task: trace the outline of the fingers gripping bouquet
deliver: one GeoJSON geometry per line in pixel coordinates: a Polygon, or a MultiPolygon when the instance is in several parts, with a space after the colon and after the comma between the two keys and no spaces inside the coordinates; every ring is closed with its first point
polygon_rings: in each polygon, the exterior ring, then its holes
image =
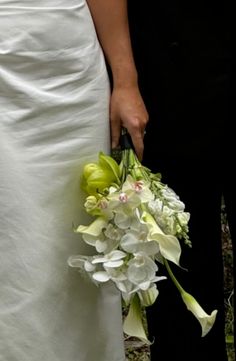
{"type": "Polygon", "coordinates": [[[142,321],[142,309],[153,304],[158,296],[158,282],[166,278],[158,275],[158,262],[166,266],[169,275],[179,291],[186,306],[200,322],[203,337],[209,332],[215,321],[217,311],[215,310],[209,315],[203,310],[194,297],[185,291],[176,279],[170,267],[169,261],[179,266],[181,251],[180,240],[191,246],[188,234],[189,213],[185,212],[185,206],[173,190],[161,182],[161,174],[153,174],[150,169],[143,166],[137,158],[130,144],[128,136],[125,132],[122,136],[121,160],[119,164],[110,156],[100,153],[98,162],[86,164],[84,168],[82,180],[82,187],[88,195],[84,204],[86,212],[92,216],[92,222],[88,225],[79,225],[74,231],[81,234],[84,241],[94,248],[94,256],[78,255],[71,256],[68,261],[69,266],[81,269],[96,284],[112,281],[120,291],[123,300],[128,309],[128,314],[124,321],[124,332],[129,336],[137,337],[145,342],[149,343],[142,321]]]}

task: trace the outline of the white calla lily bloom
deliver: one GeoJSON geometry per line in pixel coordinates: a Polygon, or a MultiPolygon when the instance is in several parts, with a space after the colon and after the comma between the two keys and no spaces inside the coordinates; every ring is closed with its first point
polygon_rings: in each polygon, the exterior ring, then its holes
{"type": "Polygon", "coordinates": [[[202,329],[202,337],[203,337],[210,331],[213,326],[215,322],[216,316],[218,311],[216,310],[212,311],[210,315],[206,313],[196,300],[192,295],[184,291],[181,294],[183,300],[188,310],[193,313],[194,316],[196,317],[200,324],[202,329]]]}
{"type": "Polygon", "coordinates": [[[143,212],[141,219],[147,226],[149,230],[148,239],[149,240],[155,240],[159,244],[160,252],[164,258],[171,261],[176,264],[179,265],[179,261],[181,253],[181,249],[180,244],[178,240],[175,236],[171,235],[167,235],[163,233],[163,232],[157,224],[153,217],[147,212],[143,212]]]}
{"type": "MultiPolygon", "coordinates": [[[[143,290],[139,291],[138,290],[138,295],[142,306],[147,307],[152,305],[155,301],[158,296],[159,292],[155,283],[153,286],[148,289],[144,291],[143,290]]],[[[162,279],[165,279],[167,277],[162,277],[162,279]]]]}

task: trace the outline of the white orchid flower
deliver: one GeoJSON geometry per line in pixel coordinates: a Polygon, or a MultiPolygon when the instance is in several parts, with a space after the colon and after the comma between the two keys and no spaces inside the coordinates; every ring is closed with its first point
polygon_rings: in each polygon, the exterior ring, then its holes
{"type": "Polygon", "coordinates": [[[131,226],[134,221],[135,215],[131,213],[129,214],[124,213],[120,212],[119,212],[115,214],[114,218],[114,222],[119,229],[124,230],[125,230],[131,227],[131,226]]]}
{"type": "Polygon", "coordinates": [[[104,237],[103,230],[107,228],[108,220],[103,217],[99,217],[88,226],[85,226],[81,225],[74,231],[82,234],[82,237],[85,242],[90,245],[96,248],[97,252],[102,253],[100,252],[105,252],[108,248],[108,242],[109,240],[104,237]]]}
{"type": "Polygon", "coordinates": [[[139,252],[133,255],[135,256],[128,262],[127,276],[128,280],[139,287],[139,289],[143,290],[147,290],[150,286],[150,284],[155,282],[157,280],[156,275],[158,268],[155,262],[143,252],[139,252]]]}
{"type": "Polygon", "coordinates": [[[128,216],[133,213],[133,210],[137,208],[141,203],[141,200],[139,196],[131,190],[127,190],[125,193],[122,189],[120,191],[109,194],[107,198],[108,198],[109,204],[109,209],[113,210],[116,213],[120,213],[125,214],[128,216]]]}
{"type": "Polygon", "coordinates": [[[112,268],[116,268],[121,266],[124,262],[123,259],[128,255],[124,252],[119,250],[115,250],[107,254],[106,254],[103,256],[98,256],[94,259],[92,260],[92,264],[102,263],[103,265],[103,267],[112,268]]]}
{"type": "Polygon", "coordinates": [[[120,287],[127,279],[126,275],[125,275],[119,267],[115,268],[109,267],[104,267],[104,269],[99,271],[94,272],[92,276],[93,280],[103,283],[108,281],[110,280],[114,282],[119,290],[122,291],[120,287]]]}
{"type": "Polygon", "coordinates": [[[93,279],[99,282],[106,282],[111,279],[115,275],[113,274],[112,276],[111,272],[107,271],[108,269],[113,268],[117,268],[121,267],[124,263],[123,258],[125,258],[127,254],[123,252],[118,250],[115,250],[111,252],[110,253],[103,256],[96,256],[92,261],[92,265],[101,264],[104,270],[96,272],[92,275],[93,279]]]}
{"type": "Polygon", "coordinates": [[[119,212],[115,213],[114,220],[115,225],[120,229],[123,230],[132,229],[130,230],[135,230],[140,232],[144,232],[143,231],[145,227],[140,221],[139,210],[140,209],[136,208],[128,214],[125,212],[119,212]]]}
{"type": "Polygon", "coordinates": [[[122,280],[123,281],[116,280],[116,285],[117,287],[121,292],[122,297],[126,305],[129,305],[134,293],[136,293],[139,289],[139,287],[128,280],[126,276],[126,279],[122,280]]]}
{"type": "Polygon", "coordinates": [[[113,249],[117,248],[119,241],[106,237],[105,232],[104,230],[104,233],[100,234],[98,237],[91,235],[87,234],[83,234],[82,237],[85,242],[91,246],[95,247],[96,251],[99,253],[110,253],[113,249]]]}
{"type": "Polygon", "coordinates": [[[157,242],[155,241],[147,241],[147,233],[140,233],[133,231],[129,231],[121,238],[120,243],[120,247],[126,252],[133,254],[138,252],[142,252],[146,254],[148,256],[153,256],[157,253],[159,252],[159,246],[157,242]]]}
{"type": "Polygon", "coordinates": [[[149,202],[154,199],[154,195],[148,187],[148,184],[142,181],[136,181],[128,174],[127,178],[119,192],[114,192],[110,193],[108,197],[109,203],[109,208],[111,209],[116,213],[120,213],[129,216],[133,213],[134,210],[138,208],[140,204],[149,202]]]}
{"type": "Polygon", "coordinates": [[[163,233],[163,232],[157,224],[153,217],[149,213],[145,212],[142,213],[141,219],[147,226],[149,230],[148,236],[148,240],[154,240],[158,243],[162,256],[167,259],[178,265],[179,265],[179,261],[181,253],[181,249],[180,244],[178,240],[175,236],[171,235],[167,235],[163,233]]]}
{"type": "Polygon", "coordinates": [[[105,267],[107,274],[109,275],[111,280],[112,280],[116,283],[123,282],[127,280],[127,277],[122,267],[115,268],[109,267],[105,267]]]}
{"type": "Polygon", "coordinates": [[[140,199],[142,203],[146,203],[154,199],[154,195],[152,191],[149,188],[149,183],[146,182],[142,180],[135,180],[129,175],[128,175],[122,187],[122,190],[123,192],[132,191],[139,196],[140,199]]]}
{"type": "Polygon", "coordinates": [[[218,311],[216,310],[212,311],[210,315],[206,313],[196,300],[192,295],[182,290],[181,295],[183,300],[188,310],[193,313],[194,316],[196,317],[200,324],[202,329],[202,337],[203,337],[210,331],[213,326],[215,322],[216,316],[218,311]]]}

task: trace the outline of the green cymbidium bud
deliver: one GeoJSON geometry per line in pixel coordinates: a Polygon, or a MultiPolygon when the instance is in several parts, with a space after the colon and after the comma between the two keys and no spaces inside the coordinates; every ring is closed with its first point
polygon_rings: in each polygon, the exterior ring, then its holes
{"type": "Polygon", "coordinates": [[[103,193],[105,189],[109,188],[113,184],[119,184],[120,182],[119,175],[120,177],[120,171],[119,166],[111,157],[101,153],[99,155],[99,163],[89,163],[85,165],[82,178],[82,189],[86,191],[89,195],[94,195],[97,193],[103,193]]]}

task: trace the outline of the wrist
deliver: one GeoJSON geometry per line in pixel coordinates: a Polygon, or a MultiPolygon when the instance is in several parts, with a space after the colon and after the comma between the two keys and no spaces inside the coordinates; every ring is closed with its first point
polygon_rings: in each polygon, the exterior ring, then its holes
{"type": "Polygon", "coordinates": [[[138,86],[138,77],[135,65],[133,64],[124,64],[122,61],[112,67],[113,86],[117,88],[127,88],[134,87],[138,86]]]}

